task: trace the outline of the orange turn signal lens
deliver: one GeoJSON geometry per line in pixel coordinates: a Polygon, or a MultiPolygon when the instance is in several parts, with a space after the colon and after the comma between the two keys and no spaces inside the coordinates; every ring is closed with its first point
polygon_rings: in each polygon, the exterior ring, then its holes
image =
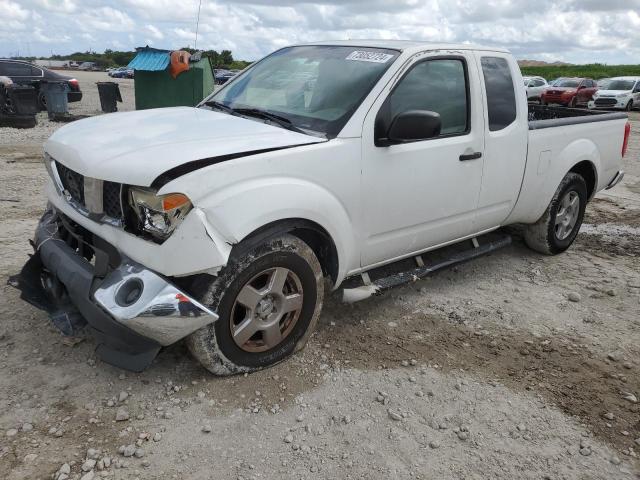
{"type": "Polygon", "coordinates": [[[172,210],[190,204],[190,200],[185,195],[178,193],[173,193],[162,196],[162,207],[164,211],[172,210]]]}

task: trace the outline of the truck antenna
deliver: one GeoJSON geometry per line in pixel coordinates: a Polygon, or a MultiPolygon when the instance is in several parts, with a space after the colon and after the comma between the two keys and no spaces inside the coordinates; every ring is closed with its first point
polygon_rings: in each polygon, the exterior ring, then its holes
{"type": "Polygon", "coordinates": [[[200,15],[202,0],[200,0],[199,3],[197,18],[196,26],[195,39],[194,46],[194,50],[197,50],[198,31],[199,27],[199,23],[200,15]]]}

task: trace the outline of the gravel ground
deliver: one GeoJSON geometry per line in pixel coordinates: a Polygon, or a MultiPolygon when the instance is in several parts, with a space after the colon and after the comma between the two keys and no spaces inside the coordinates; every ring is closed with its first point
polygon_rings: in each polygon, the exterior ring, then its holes
{"type": "MultiPolygon", "coordinates": [[[[557,257],[545,257],[527,250],[514,227],[515,244],[499,252],[355,305],[344,305],[331,295],[308,347],[288,361],[263,372],[231,378],[213,378],[190,357],[182,343],[163,350],[150,369],[140,374],[126,373],[96,360],[91,337],[69,341],[56,332],[44,314],[19,300],[17,291],[5,285],[0,290],[0,478],[21,479],[247,479],[411,478],[421,479],[638,479],[640,443],[640,258],[640,136],[634,133],[625,167],[628,176],[619,188],[599,195],[588,207],[585,226],[571,250],[557,257]]],[[[41,144],[58,126],[41,115],[39,125],[31,130],[0,129],[1,241],[0,275],[4,281],[19,270],[31,249],[27,244],[45,202],[42,190],[45,174],[41,161],[41,144]]],[[[98,114],[99,104],[94,82],[103,79],[104,74],[78,74],[85,96],[80,104],[71,104],[71,113],[98,114]]],[[[119,110],[133,109],[133,82],[119,79],[124,101],[119,110]]],[[[634,131],[640,131],[640,115],[632,113],[634,131]]]]}

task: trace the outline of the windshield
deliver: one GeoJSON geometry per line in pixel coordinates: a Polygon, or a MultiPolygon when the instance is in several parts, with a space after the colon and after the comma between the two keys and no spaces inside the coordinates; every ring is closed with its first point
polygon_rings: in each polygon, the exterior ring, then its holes
{"type": "Polygon", "coordinates": [[[556,84],[557,87],[576,88],[578,87],[579,83],[579,81],[575,80],[562,80],[556,84]]]}
{"type": "Polygon", "coordinates": [[[234,79],[228,86],[213,94],[206,102],[218,102],[233,109],[256,109],[284,117],[296,128],[320,133],[330,137],[336,136],[353,113],[383,74],[398,56],[399,52],[393,50],[359,47],[329,46],[301,46],[285,48],[268,56],[234,79]]]}
{"type": "Polygon", "coordinates": [[[612,90],[627,91],[632,90],[635,84],[635,80],[612,80],[607,86],[606,90],[612,90]]]}

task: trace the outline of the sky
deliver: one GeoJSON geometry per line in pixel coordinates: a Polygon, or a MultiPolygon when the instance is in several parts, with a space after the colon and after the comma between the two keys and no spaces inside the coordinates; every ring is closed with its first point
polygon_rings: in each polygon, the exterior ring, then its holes
{"type": "MultiPolygon", "coordinates": [[[[444,42],[467,42],[509,48],[518,58],[577,63],[640,64],[640,0],[314,0],[202,0],[197,46],[202,49],[231,50],[235,59],[256,60],[282,46],[309,41],[344,39],[402,39],[444,42]]],[[[195,45],[198,0],[0,0],[0,56],[46,56],[80,51],[129,50],[143,45],[172,49],[195,45]]]]}

